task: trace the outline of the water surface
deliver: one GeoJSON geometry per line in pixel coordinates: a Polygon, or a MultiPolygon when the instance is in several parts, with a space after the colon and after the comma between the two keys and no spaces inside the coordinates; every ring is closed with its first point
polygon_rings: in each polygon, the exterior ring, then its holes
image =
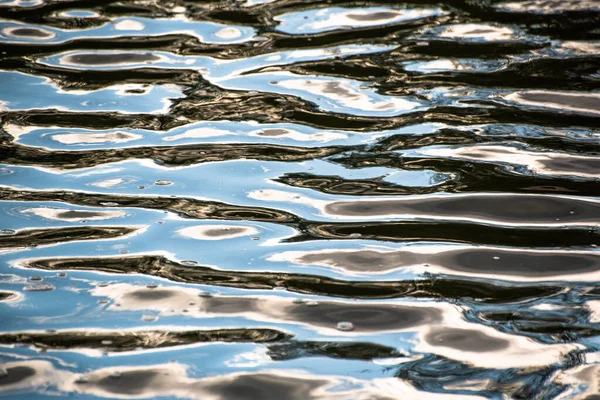
{"type": "Polygon", "coordinates": [[[13,399],[51,399],[70,396],[88,399],[184,398],[229,400],[308,399],[595,399],[600,391],[600,75],[600,2],[595,0],[463,1],[446,2],[242,0],[148,2],[144,1],[0,0],[0,396],[13,399]]]}

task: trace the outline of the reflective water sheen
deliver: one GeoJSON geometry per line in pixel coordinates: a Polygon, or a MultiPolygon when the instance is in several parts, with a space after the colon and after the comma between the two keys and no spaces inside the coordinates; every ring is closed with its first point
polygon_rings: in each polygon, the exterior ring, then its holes
{"type": "Polygon", "coordinates": [[[441,399],[599,399],[600,387],[600,0],[494,0],[412,1],[276,0],[152,1],[0,0],[0,398],[49,399],[72,396],[88,399],[306,400],[441,399]]]}

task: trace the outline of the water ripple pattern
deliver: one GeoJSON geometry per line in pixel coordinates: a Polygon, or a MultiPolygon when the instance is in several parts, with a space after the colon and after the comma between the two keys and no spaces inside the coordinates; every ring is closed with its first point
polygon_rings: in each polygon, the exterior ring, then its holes
{"type": "Polygon", "coordinates": [[[270,0],[158,1],[0,0],[0,397],[10,399],[154,399],[251,400],[534,399],[593,400],[600,391],[600,0],[482,0],[424,1],[270,0]]]}

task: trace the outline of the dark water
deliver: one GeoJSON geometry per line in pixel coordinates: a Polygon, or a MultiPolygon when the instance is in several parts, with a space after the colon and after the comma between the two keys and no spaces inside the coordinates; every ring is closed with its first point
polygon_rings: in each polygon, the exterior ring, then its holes
{"type": "Polygon", "coordinates": [[[543,0],[504,2],[485,0],[434,2],[271,0],[177,1],[0,0],[0,397],[39,400],[60,397],[127,399],[166,397],[214,400],[343,399],[597,399],[600,391],[600,76],[600,1],[543,0]]]}

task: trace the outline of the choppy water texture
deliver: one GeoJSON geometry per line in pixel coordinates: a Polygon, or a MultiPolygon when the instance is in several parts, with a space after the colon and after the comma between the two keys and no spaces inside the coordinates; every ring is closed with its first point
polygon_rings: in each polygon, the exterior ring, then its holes
{"type": "Polygon", "coordinates": [[[185,398],[211,400],[536,399],[598,399],[600,391],[600,75],[600,2],[596,0],[459,0],[435,2],[284,0],[170,1],[0,0],[0,398],[43,399],[71,396],[89,399],[185,398]]]}

